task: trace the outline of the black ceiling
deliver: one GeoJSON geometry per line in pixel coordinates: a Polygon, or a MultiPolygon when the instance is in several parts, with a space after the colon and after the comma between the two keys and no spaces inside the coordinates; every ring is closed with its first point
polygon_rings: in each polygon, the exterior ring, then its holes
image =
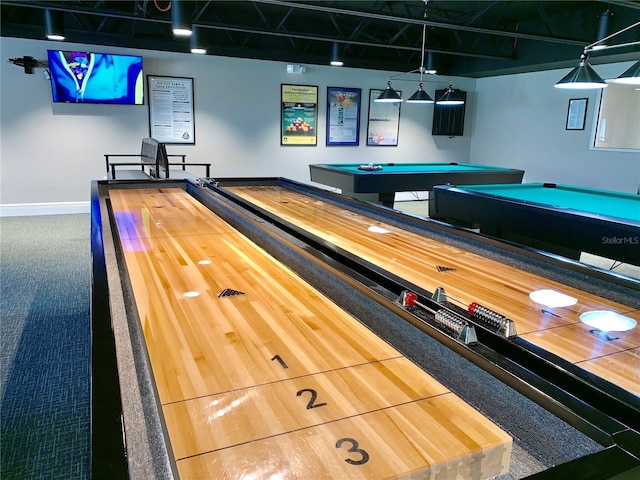
{"type": "MultiPolygon", "coordinates": [[[[571,66],[576,64],[584,47],[599,39],[600,17],[608,11],[608,35],[640,21],[640,2],[627,0],[601,1],[353,1],[320,1],[256,0],[252,1],[182,1],[181,6],[199,28],[200,36],[207,46],[209,54],[280,61],[303,64],[328,64],[333,41],[341,45],[345,66],[401,72],[417,69],[422,63],[423,24],[426,28],[424,66],[432,65],[440,74],[479,77],[571,66]]],[[[0,1],[1,36],[44,39],[44,12],[46,8],[63,12],[67,42],[168,51],[189,52],[189,40],[174,38],[171,29],[171,2],[167,0],[141,0],[137,1],[0,1]]],[[[640,45],[622,46],[591,54],[591,63],[640,59],[640,45]]],[[[640,42],[640,27],[636,26],[612,38],[610,43],[617,44],[640,42]]]]}

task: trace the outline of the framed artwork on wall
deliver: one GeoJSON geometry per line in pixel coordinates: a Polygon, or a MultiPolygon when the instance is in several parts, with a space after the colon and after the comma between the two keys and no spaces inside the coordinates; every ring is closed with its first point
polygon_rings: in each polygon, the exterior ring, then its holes
{"type": "Polygon", "coordinates": [[[580,98],[576,99],[570,99],[569,102],[566,123],[566,130],[584,130],[585,126],[585,122],[588,99],[586,98],[580,98]]]}
{"type": "Polygon", "coordinates": [[[297,146],[317,146],[317,140],[318,86],[296,85],[281,84],[281,120],[280,124],[281,136],[281,145],[286,146],[294,145],[297,146]]]}
{"type": "Polygon", "coordinates": [[[360,113],[361,101],[361,89],[357,88],[327,87],[326,139],[326,145],[359,146],[360,113]]]}
{"type": "Polygon", "coordinates": [[[194,90],[193,83],[193,78],[185,78],[148,75],[147,78],[149,106],[149,118],[150,136],[159,142],[167,144],[195,144],[194,90]]]}
{"type": "MultiPolygon", "coordinates": [[[[369,95],[368,123],[367,128],[367,146],[398,146],[400,110],[401,103],[395,103],[375,102],[375,99],[381,94],[383,90],[375,89],[371,89],[369,95]]],[[[402,95],[401,90],[397,94],[402,95]]]]}

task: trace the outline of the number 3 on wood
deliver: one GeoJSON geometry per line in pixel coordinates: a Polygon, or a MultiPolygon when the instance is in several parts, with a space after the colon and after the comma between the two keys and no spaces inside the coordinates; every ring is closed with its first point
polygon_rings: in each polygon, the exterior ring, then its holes
{"type": "Polygon", "coordinates": [[[349,438],[342,438],[336,442],[336,448],[340,448],[345,441],[351,444],[351,448],[347,452],[354,452],[360,454],[361,458],[358,460],[353,460],[348,458],[344,461],[352,465],[361,465],[369,461],[369,455],[366,451],[359,448],[359,444],[355,439],[349,438]]]}

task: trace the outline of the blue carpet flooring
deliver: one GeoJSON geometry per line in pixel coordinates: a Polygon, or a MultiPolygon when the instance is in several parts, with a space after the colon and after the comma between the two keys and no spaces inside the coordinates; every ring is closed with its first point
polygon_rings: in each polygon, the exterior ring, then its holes
{"type": "Polygon", "coordinates": [[[0,218],[0,395],[0,440],[1,462],[0,477],[4,479],[90,479],[90,290],[91,286],[90,219],[88,214],[0,218]]]}

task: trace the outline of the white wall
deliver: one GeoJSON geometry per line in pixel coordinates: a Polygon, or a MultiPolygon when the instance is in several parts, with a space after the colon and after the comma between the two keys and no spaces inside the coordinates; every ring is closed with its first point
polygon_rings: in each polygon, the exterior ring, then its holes
{"type": "MultiPolygon", "coordinates": [[[[477,104],[473,126],[470,162],[520,168],[525,170],[525,181],[562,183],[632,193],[636,193],[640,185],[640,153],[629,151],[606,151],[589,149],[600,93],[596,90],[569,90],[557,89],[552,86],[570,70],[564,69],[524,74],[478,79],[476,85],[477,104]],[[570,98],[588,98],[585,130],[565,130],[568,104],[570,98]]],[[[630,67],[633,62],[615,64],[597,65],[593,68],[604,78],[614,78],[630,67]]],[[[635,115],[640,115],[640,90],[637,105],[628,107],[635,109],[635,115]]]]}
{"type": "MultiPolygon", "coordinates": [[[[402,104],[398,147],[366,147],[367,101],[362,102],[360,147],[325,147],[326,86],[362,88],[363,98],[367,99],[370,88],[385,88],[389,73],[339,67],[309,66],[305,75],[286,74],[286,63],[103,47],[1,37],[0,156],[0,204],[89,201],[90,180],[105,178],[104,153],[139,153],[141,139],[149,134],[147,106],[92,105],[52,104],[49,82],[43,78],[43,69],[37,69],[35,75],[25,75],[22,68],[7,62],[8,58],[28,56],[44,60],[48,49],[74,49],[143,55],[145,74],[194,77],[195,97],[196,146],[168,146],[168,153],[186,153],[191,162],[213,162],[212,177],[281,176],[309,183],[309,163],[429,161],[468,161],[471,142],[470,132],[474,109],[474,79],[455,79],[455,87],[469,92],[464,137],[431,137],[433,106],[402,104]],[[280,87],[282,83],[317,85],[319,89],[319,114],[318,143],[316,147],[280,146],[280,87]]],[[[418,87],[415,82],[396,82],[393,86],[409,96],[418,87]]],[[[447,84],[424,84],[433,96],[433,91],[447,84]]]]}

